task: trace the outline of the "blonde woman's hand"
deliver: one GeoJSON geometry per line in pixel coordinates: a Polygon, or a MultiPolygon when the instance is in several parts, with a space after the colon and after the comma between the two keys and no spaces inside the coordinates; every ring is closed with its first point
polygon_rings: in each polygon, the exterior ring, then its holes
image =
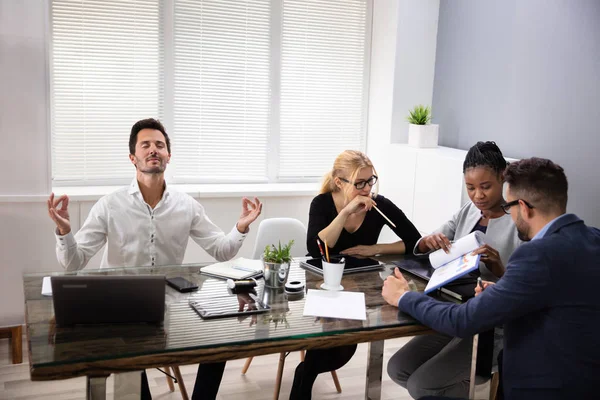
{"type": "Polygon", "coordinates": [[[346,255],[357,256],[370,257],[379,254],[377,247],[377,245],[359,245],[344,250],[339,253],[346,255]]]}
{"type": "Polygon", "coordinates": [[[344,210],[348,215],[354,213],[365,211],[363,212],[369,211],[372,207],[376,205],[376,203],[371,197],[367,196],[357,196],[349,202],[344,208],[344,210]]]}

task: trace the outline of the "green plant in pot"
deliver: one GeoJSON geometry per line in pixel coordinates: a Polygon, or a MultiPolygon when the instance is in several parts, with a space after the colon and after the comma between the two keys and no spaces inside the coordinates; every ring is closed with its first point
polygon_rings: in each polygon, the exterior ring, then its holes
{"type": "Polygon", "coordinates": [[[408,144],[413,147],[428,148],[437,147],[438,143],[438,139],[439,125],[435,124],[430,124],[432,116],[431,113],[431,109],[429,106],[417,105],[411,110],[409,110],[409,115],[406,117],[409,124],[408,144]]]}
{"type": "Polygon", "coordinates": [[[294,242],[292,239],[287,244],[282,246],[280,241],[277,246],[273,245],[267,245],[263,253],[262,258],[264,265],[264,272],[265,286],[273,288],[283,289],[289,273],[290,264],[292,259],[291,255],[291,248],[294,242]]]}

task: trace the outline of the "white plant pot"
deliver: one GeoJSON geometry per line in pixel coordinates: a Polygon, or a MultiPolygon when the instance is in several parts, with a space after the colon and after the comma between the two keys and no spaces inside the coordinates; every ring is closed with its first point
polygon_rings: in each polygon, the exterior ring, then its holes
{"type": "Polygon", "coordinates": [[[408,145],[413,147],[422,148],[434,148],[438,146],[438,137],[439,125],[435,124],[421,125],[409,124],[408,141],[408,145]]]}

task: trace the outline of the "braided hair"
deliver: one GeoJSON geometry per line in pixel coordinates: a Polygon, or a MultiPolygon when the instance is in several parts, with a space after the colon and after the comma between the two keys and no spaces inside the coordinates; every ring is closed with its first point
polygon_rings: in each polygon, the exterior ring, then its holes
{"type": "Polygon", "coordinates": [[[506,168],[508,164],[496,143],[492,141],[488,141],[484,142],[480,141],[469,149],[463,164],[463,173],[465,173],[467,169],[478,167],[488,167],[498,174],[502,174],[506,168]]]}

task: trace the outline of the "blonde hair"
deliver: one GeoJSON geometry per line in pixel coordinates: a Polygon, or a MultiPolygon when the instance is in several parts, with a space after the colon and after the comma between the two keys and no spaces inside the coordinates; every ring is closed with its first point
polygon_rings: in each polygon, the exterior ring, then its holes
{"type": "MultiPolygon", "coordinates": [[[[372,168],[375,175],[376,175],[375,169],[370,159],[362,152],[354,150],[346,150],[336,157],[332,170],[325,175],[320,190],[320,194],[335,192],[340,190],[335,183],[335,178],[337,177],[346,179],[353,183],[361,169],[366,168],[372,168]],[[351,176],[344,176],[349,172],[351,176]]],[[[379,182],[375,183],[375,195],[377,194],[379,182]]],[[[346,190],[347,193],[352,190],[352,186],[349,184],[346,190]]]]}

